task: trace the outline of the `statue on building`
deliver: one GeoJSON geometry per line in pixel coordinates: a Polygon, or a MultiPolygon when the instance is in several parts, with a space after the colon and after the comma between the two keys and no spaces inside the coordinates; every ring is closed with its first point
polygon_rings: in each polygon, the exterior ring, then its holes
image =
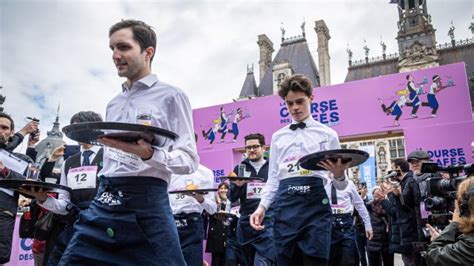
{"type": "Polygon", "coordinates": [[[455,37],[454,33],[455,29],[454,24],[453,26],[453,21],[451,21],[451,27],[449,28],[448,35],[451,39],[451,41],[454,41],[455,37]]]}
{"type": "Polygon", "coordinates": [[[280,26],[281,34],[282,37],[281,38],[283,42],[285,38],[285,30],[283,26],[283,22],[281,22],[281,28],[280,26]]]}
{"type": "Polygon", "coordinates": [[[368,58],[369,56],[370,47],[369,49],[367,45],[365,38],[364,40],[364,45],[363,49],[365,50],[365,57],[368,58]]]}
{"type": "Polygon", "coordinates": [[[385,43],[382,41],[381,40],[380,44],[382,48],[382,54],[385,55],[386,53],[386,47],[387,47],[385,43]]]}
{"type": "Polygon", "coordinates": [[[349,44],[346,50],[346,51],[348,54],[348,60],[351,61],[352,61],[353,52],[352,51],[349,47],[349,44]]]}
{"type": "Polygon", "coordinates": [[[305,21],[303,18],[303,21],[300,27],[301,27],[303,37],[304,35],[305,37],[305,21]]]}
{"type": "MultiPolygon", "coordinates": [[[[3,112],[4,110],[3,105],[6,99],[6,96],[5,96],[1,94],[0,95],[0,112],[3,112]]],[[[0,90],[4,87],[0,86],[0,90]]]]}

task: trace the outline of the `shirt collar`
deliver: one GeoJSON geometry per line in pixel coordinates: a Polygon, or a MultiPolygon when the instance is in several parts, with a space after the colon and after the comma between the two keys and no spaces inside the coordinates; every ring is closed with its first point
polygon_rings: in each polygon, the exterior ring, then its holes
{"type": "MultiPolygon", "coordinates": [[[[308,118],[303,121],[300,121],[305,123],[307,127],[313,126],[317,124],[316,120],[313,119],[313,118],[311,114],[308,118]]],[[[298,124],[299,122],[294,120],[293,119],[291,124],[298,124]]]]}
{"type": "Polygon", "coordinates": [[[140,89],[147,89],[152,87],[155,83],[159,81],[157,75],[155,74],[151,74],[147,76],[146,76],[132,84],[132,87],[128,87],[128,83],[126,82],[122,83],[122,91],[125,92],[125,91],[135,89],[133,88],[140,89]]]}
{"type": "MultiPolygon", "coordinates": [[[[93,152],[95,153],[93,154],[97,154],[99,151],[101,147],[99,146],[95,146],[95,145],[93,146],[89,149],[88,150],[92,151],[93,152]]],[[[87,149],[85,149],[84,149],[81,145],[80,149],[81,153],[87,149]]]]}

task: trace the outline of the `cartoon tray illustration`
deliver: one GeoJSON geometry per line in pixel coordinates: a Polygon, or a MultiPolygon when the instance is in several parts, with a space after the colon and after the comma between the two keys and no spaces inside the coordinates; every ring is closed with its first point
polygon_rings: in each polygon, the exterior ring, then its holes
{"type": "Polygon", "coordinates": [[[241,180],[248,181],[264,181],[264,179],[259,177],[253,177],[235,176],[222,176],[219,178],[224,179],[229,179],[231,181],[241,180]]]}
{"type": "MultiPolygon", "coordinates": [[[[0,180],[0,187],[8,189],[12,189],[17,190],[22,189],[29,190],[34,189],[34,191],[38,191],[38,190],[55,192],[59,190],[70,192],[72,190],[69,187],[56,184],[39,181],[30,180],[16,179],[2,179],[4,180],[0,180]]],[[[26,195],[26,197],[31,197],[27,195],[26,195]]]]}
{"type": "Polygon", "coordinates": [[[213,188],[209,188],[211,189],[202,189],[186,190],[182,190],[170,191],[167,193],[172,194],[176,194],[180,193],[187,194],[191,193],[192,194],[208,194],[210,192],[215,192],[219,189],[213,188]]]}
{"type": "Polygon", "coordinates": [[[331,150],[318,152],[307,155],[299,159],[298,164],[303,168],[309,170],[327,170],[317,165],[324,160],[330,160],[336,162],[340,157],[343,164],[344,163],[351,162],[349,167],[354,167],[359,165],[363,163],[368,159],[369,155],[367,152],[355,149],[337,149],[331,150]]]}
{"type": "Polygon", "coordinates": [[[101,145],[97,140],[102,137],[112,138],[120,141],[136,143],[140,138],[156,146],[160,146],[168,139],[174,140],[178,138],[177,134],[167,130],[158,127],[136,124],[113,122],[87,122],[85,123],[79,123],[66,126],[62,129],[63,133],[69,138],[76,141],[96,145],[101,145]]]}

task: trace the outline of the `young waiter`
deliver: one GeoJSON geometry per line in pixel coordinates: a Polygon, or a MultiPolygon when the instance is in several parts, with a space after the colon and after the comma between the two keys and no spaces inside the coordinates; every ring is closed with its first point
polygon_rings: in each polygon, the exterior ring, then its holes
{"type": "MultiPolygon", "coordinates": [[[[296,163],[301,157],[316,152],[340,148],[338,136],[334,130],[314,120],[309,109],[313,98],[311,81],[303,75],[292,75],[283,81],[278,92],[280,97],[285,101],[293,120],[291,124],[284,127],[273,134],[270,153],[269,178],[264,188],[260,205],[250,218],[251,225],[257,230],[261,230],[265,227],[262,223],[267,208],[274,202],[274,235],[277,257],[277,265],[289,265],[298,260],[303,260],[296,265],[325,265],[329,258],[331,235],[331,209],[327,195],[324,188],[324,180],[329,173],[325,171],[311,171],[303,169],[296,163]]],[[[342,177],[349,163],[343,165],[340,160],[336,163],[326,161],[327,167],[334,177],[342,177]]]]}

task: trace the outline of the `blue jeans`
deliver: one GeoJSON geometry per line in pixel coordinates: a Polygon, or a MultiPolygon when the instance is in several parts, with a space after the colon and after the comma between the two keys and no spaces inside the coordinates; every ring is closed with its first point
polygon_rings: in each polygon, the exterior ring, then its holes
{"type": "Polygon", "coordinates": [[[74,226],[74,234],[61,260],[59,265],[96,265],[100,264],[113,265],[186,265],[180,247],[176,225],[171,210],[167,193],[167,183],[163,180],[157,178],[132,176],[107,178],[102,177],[97,195],[90,205],[88,210],[81,213],[78,220],[74,226]]]}

